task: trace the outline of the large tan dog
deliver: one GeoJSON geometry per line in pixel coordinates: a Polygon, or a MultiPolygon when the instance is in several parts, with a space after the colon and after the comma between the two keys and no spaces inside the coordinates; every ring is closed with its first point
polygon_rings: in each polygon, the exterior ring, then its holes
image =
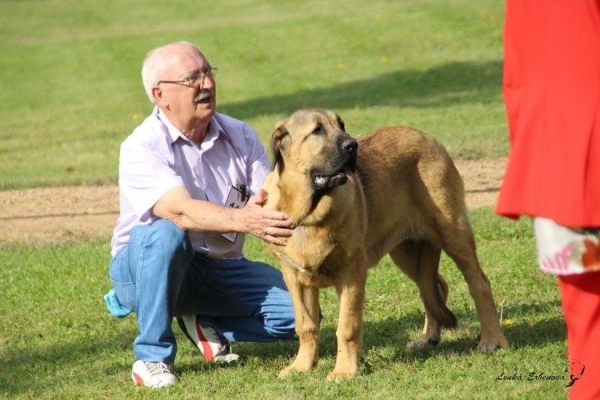
{"type": "Polygon", "coordinates": [[[322,109],[297,110],[290,118],[278,123],[271,142],[275,167],[264,184],[268,195],[265,207],[286,212],[297,226],[286,246],[269,246],[269,250],[283,265],[284,278],[293,299],[300,346],[295,362],[280,372],[280,376],[286,376],[292,371],[305,372],[317,364],[320,319],[319,288],[335,286],[340,299],[339,322],[337,332],[338,350],[336,364],[328,379],[337,380],[354,376],[358,371],[362,342],[363,311],[367,270],[388,253],[399,268],[418,285],[426,311],[423,333],[410,347],[434,345],[439,343],[441,326],[455,327],[457,320],[445,304],[449,287],[437,271],[442,249],[454,260],[464,277],[474,300],[481,325],[479,348],[485,352],[509,346],[500,327],[489,281],[480,267],[476,254],[474,237],[467,217],[462,179],[444,147],[433,138],[414,129],[403,127],[382,128],[355,139],[346,133],[341,119],[331,111],[322,109]]]}

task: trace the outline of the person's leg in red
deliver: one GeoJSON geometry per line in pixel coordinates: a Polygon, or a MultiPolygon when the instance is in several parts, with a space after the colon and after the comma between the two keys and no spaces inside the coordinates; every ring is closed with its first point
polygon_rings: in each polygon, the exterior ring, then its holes
{"type": "Polygon", "coordinates": [[[564,316],[567,327],[567,342],[569,362],[568,383],[572,383],[569,389],[569,399],[573,400],[592,399],[600,399],[600,271],[581,274],[559,276],[559,280],[564,316]]]}

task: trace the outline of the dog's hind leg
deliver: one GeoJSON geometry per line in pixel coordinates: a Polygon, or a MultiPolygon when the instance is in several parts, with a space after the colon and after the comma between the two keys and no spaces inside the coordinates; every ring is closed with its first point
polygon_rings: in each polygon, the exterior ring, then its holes
{"type": "Polygon", "coordinates": [[[283,274],[286,285],[292,297],[294,308],[296,329],[299,339],[299,349],[296,357],[293,363],[280,372],[279,377],[287,377],[292,371],[301,372],[305,372],[314,368],[318,361],[318,351],[320,328],[319,289],[315,287],[302,284],[299,279],[297,271],[290,267],[283,267],[283,274]]]}
{"type": "Polygon", "coordinates": [[[464,215],[455,219],[453,223],[441,231],[449,233],[442,239],[444,251],[451,257],[458,267],[467,283],[471,295],[474,300],[481,327],[480,340],[477,347],[484,352],[491,352],[499,348],[508,348],[509,345],[501,329],[489,279],[481,268],[477,257],[474,237],[466,216],[464,215]]]}
{"type": "Polygon", "coordinates": [[[441,340],[441,326],[455,327],[457,322],[455,317],[445,304],[449,293],[448,285],[438,272],[441,251],[438,247],[427,241],[405,241],[391,251],[390,255],[395,264],[412,280],[417,284],[425,307],[425,320],[422,335],[416,340],[407,343],[407,348],[413,348],[437,345],[441,340]]]}

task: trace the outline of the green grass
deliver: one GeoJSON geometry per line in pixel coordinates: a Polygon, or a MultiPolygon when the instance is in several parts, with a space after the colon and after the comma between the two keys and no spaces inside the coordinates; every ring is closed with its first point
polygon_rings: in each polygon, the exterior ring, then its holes
{"type": "MultiPolygon", "coordinates": [[[[471,214],[478,241],[480,261],[491,280],[506,334],[513,348],[493,354],[482,354],[474,350],[478,326],[473,302],[458,271],[446,256],[442,258],[441,270],[451,287],[449,306],[459,318],[459,328],[444,331],[442,345],[432,350],[407,351],[402,346],[421,331],[423,312],[416,287],[386,259],[369,274],[365,318],[364,352],[360,374],[356,379],[338,384],[326,382],[325,377],[334,364],[338,302],[333,289],[323,290],[321,296],[324,317],[322,325],[321,360],[316,371],[282,380],[277,378],[278,371],[291,362],[297,348],[296,342],[268,344],[238,343],[234,349],[246,357],[244,366],[220,367],[203,362],[176,327],[180,350],[176,364],[182,382],[177,387],[156,391],[135,387],[128,376],[133,362],[132,342],[137,333],[135,318],[113,319],[105,309],[102,296],[110,287],[107,271],[109,259],[108,239],[74,245],[35,249],[23,246],[0,249],[0,261],[3,271],[0,287],[3,297],[0,307],[3,323],[0,327],[0,397],[41,398],[238,398],[248,399],[355,398],[365,399],[422,398],[565,398],[564,381],[527,380],[530,373],[565,377],[566,358],[565,335],[555,278],[540,273],[536,266],[535,249],[528,220],[514,222],[495,217],[490,209],[475,209],[471,214]],[[522,376],[521,381],[496,381],[500,374],[522,376]]],[[[272,261],[260,241],[250,238],[246,252],[250,258],[272,261]]]]}
{"type": "MultiPolygon", "coordinates": [[[[41,186],[116,183],[119,144],[151,110],[139,78],[142,59],[148,50],[171,41],[186,40],[197,44],[219,69],[219,109],[254,126],[266,143],[275,123],[300,107],[329,107],[342,115],[350,132],[357,135],[383,125],[411,125],[440,138],[455,158],[500,158],[507,154],[506,125],[501,95],[503,3],[495,0],[372,0],[304,0],[229,0],[218,2],[176,1],[0,0],[0,190],[41,186]]],[[[276,375],[294,356],[298,343],[236,344],[236,350],[246,357],[245,365],[223,368],[202,362],[177,328],[180,345],[177,367],[182,380],[179,386],[157,392],[134,387],[129,377],[132,360],[132,342],[137,330],[134,318],[111,319],[101,297],[108,289],[109,238],[63,246],[23,245],[0,246],[1,290],[0,310],[0,398],[220,398],[269,399],[288,398],[565,398],[565,381],[528,380],[530,373],[564,377],[566,364],[565,335],[556,281],[538,271],[529,222],[514,223],[494,216],[489,208],[472,211],[481,262],[490,278],[511,349],[491,355],[474,352],[478,323],[466,285],[449,259],[443,257],[441,269],[451,286],[449,305],[460,320],[458,329],[444,332],[442,344],[437,349],[408,352],[402,346],[419,333],[424,313],[415,287],[386,259],[370,273],[365,315],[365,343],[360,375],[354,380],[338,384],[324,381],[334,364],[337,300],[333,290],[323,290],[322,359],[314,372],[280,381],[276,375]],[[521,377],[518,381],[496,381],[500,374],[521,377]]],[[[250,258],[272,261],[259,241],[250,237],[246,252],[250,258]]]]}
{"type": "Polygon", "coordinates": [[[191,1],[160,2],[154,1],[29,0],[0,2],[0,189],[56,185],[116,183],[119,144],[153,108],[143,92],[140,74],[141,62],[148,50],[171,41],[186,40],[197,44],[220,70],[218,80],[220,110],[252,124],[266,143],[276,122],[299,108],[317,106],[331,108],[342,115],[350,132],[357,135],[383,125],[410,125],[430,133],[445,143],[453,156],[463,158],[500,157],[507,155],[506,125],[500,89],[502,52],[501,47],[503,4],[495,0],[427,0],[416,2],[408,0],[353,0],[259,1],[233,0],[206,3],[191,1]]]}

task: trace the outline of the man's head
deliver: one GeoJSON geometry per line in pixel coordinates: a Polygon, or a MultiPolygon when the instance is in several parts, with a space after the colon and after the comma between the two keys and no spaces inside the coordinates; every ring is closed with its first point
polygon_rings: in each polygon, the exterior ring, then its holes
{"type": "Polygon", "coordinates": [[[216,86],[214,78],[215,71],[198,48],[187,42],[176,42],[154,49],[148,53],[142,67],[142,77],[145,90],[151,101],[155,104],[165,113],[169,120],[181,129],[186,129],[200,123],[207,124],[215,113],[216,107],[216,86]]]}

